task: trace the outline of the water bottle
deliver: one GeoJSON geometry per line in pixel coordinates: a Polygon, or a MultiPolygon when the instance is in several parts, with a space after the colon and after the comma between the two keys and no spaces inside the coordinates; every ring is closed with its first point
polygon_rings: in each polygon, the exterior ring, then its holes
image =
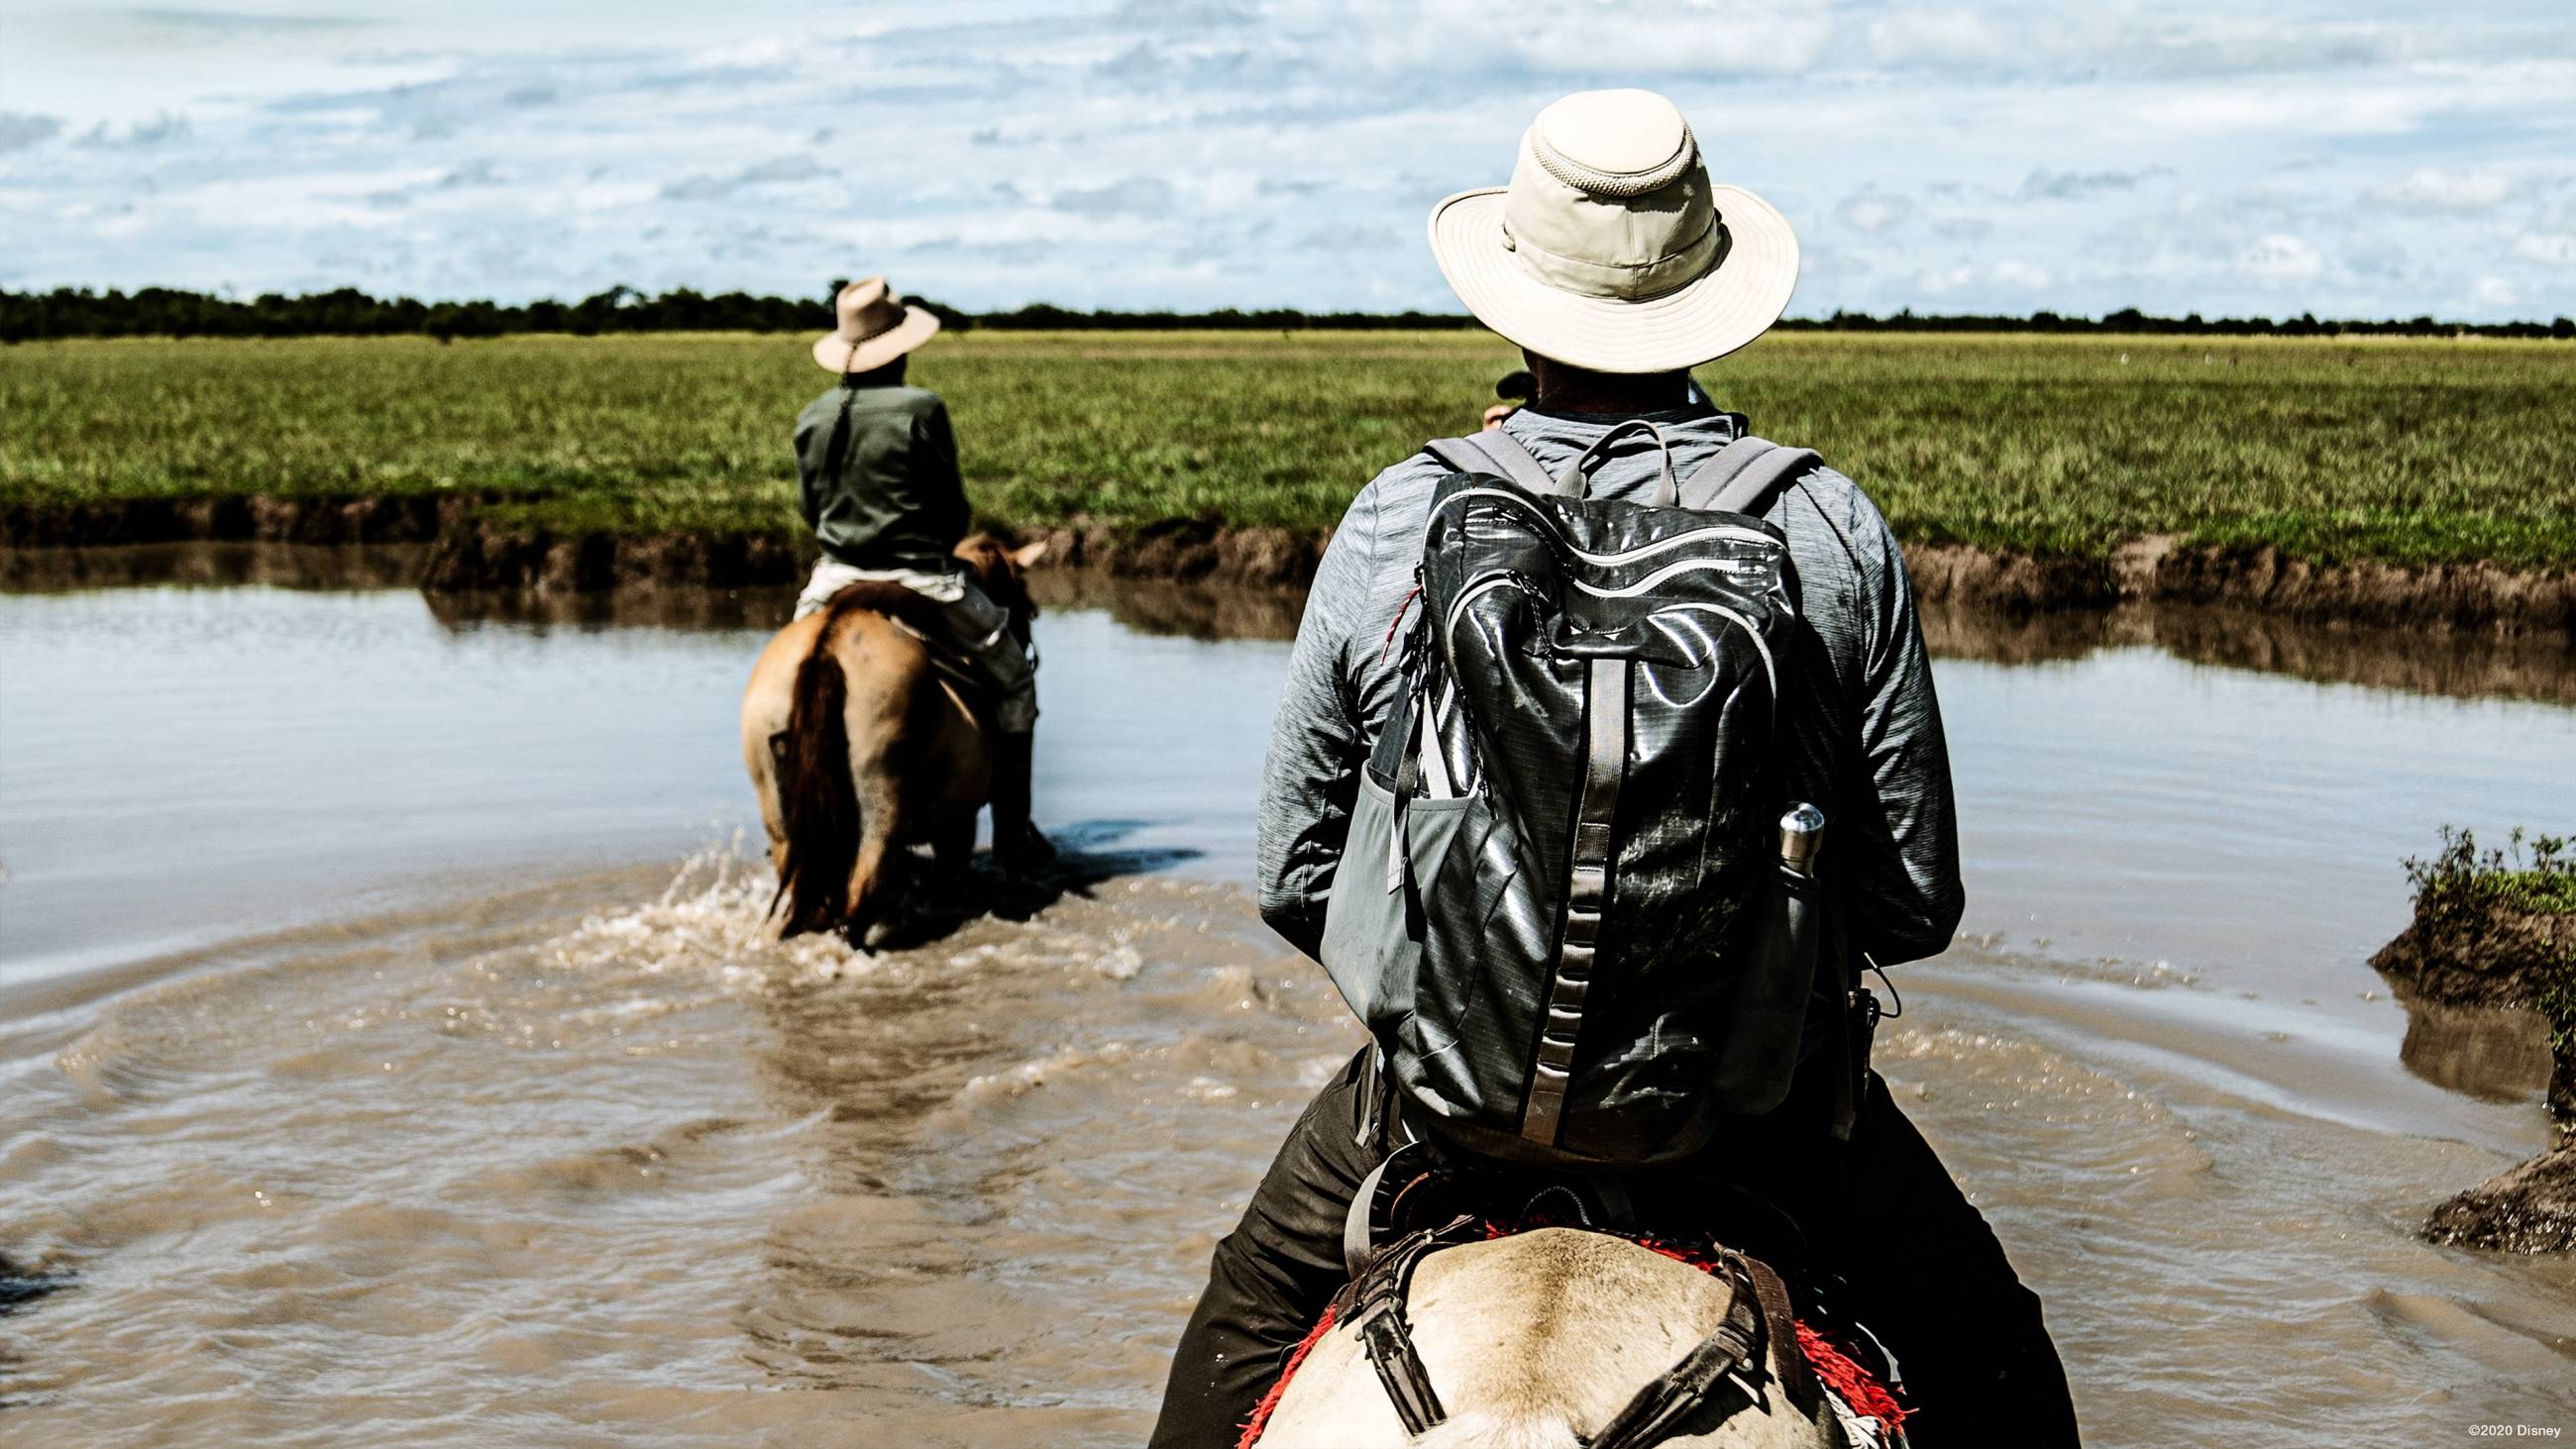
{"type": "Polygon", "coordinates": [[[1813,877],[1814,864],[1823,844],[1826,817],[1818,807],[1806,802],[1797,802],[1781,818],[1779,824],[1779,854],[1784,869],[1803,877],[1813,877]]]}

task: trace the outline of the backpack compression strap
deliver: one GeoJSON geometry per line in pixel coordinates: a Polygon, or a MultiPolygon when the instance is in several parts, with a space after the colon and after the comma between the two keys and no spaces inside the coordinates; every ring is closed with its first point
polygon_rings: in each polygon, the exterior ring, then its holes
{"type": "Polygon", "coordinates": [[[1546,1148],[1555,1146],[1608,903],[1607,888],[1619,791],[1625,769],[1630,719],[1631,659],[1597,658],[1589,661],[1585,692],[1587,753],[1564,898],[1561,942],[1551,979],[1520,1127],[1521,1136],[1546,1148]]]}
{"type": "Polygon", "coordinates": [[[1796,476],[1822,462],[1813,450],[1787,448],[1748,434],[1735,439],[1681,484],[1679,500],[1682,507],[1760,516],[1779,489],[1796,476]]]}

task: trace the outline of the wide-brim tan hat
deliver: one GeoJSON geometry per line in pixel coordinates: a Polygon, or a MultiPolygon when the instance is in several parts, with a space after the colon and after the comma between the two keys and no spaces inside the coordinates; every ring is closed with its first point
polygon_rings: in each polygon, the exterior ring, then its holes
{"type": "Polygon", "coordinates": [[[812,344],[816,363],[837,374],[870,372],[917,348],[940,330],[939,317],[923,308],[905,305],[881,275],[849,283],[836,295],[837,328],[812,344]]]}
{"type": "Polygon", "coordinates": [[[1428,223],[1431,247],[1445,278],[1473,314],[1501,336],[1537,354],[1594,371],[1635,374],[1683,370],[1728,354],[1754,340],[1780,318],[1795,288],[1800,252],[1793,229],[1776,209],[1749,190],[1710,182],[1692,131],[1670,100],[1649,91],[1578,92],[1545,108],[1525,133],[1509,186],[1461,192],[1435,206],[1428,223]]]}

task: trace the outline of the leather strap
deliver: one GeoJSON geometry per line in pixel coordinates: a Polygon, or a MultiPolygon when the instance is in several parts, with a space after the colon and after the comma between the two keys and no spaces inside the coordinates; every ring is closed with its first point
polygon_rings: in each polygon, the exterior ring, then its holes
{"type": "Polygon", "coordinates": [[[1729,1258],[1730,1299],[1723,1322],[1672,1367],[1639,1389],[1590,1441],[1588,1449],[1642,1449],[1671,1437],[1721,1381],[1735,1381],[1750,1399],[1758,1398],[1758,1389],[1744,1376],[1759,1364],[1758,1353],[1767,1334],[1755,1287],[1746,1277],[1741,1260],[1729,1258]]]}
{"type": "Polygon", "coordinates": [[[842,395],[833,430],[827,441],[823,474],[836,490],[840,488],[851,441],[853,406],[858,389],[848,385],[846,373],[841,390],[842,395]]]}
{"type": "Polygon", "coordinates": [[[1359,1319],[1357,1333],[1377,1375],[1408,1435],[1418,1437],[1447,1419],[1446,1412],[1411,1341],[1409,1330],[1399,1300],[1389,1298],[1359,1319]]]}
{"type": "Polygon", "coordinates": [[[1413,1345],[1404,1306],[1411,1276],[1423,1255],[1453,1241],[1474,1224],[1472,1219],[1463,1215],[1440,1227],[1416,1232],[1392,1244],[1374,1258],[1337,1301],[1336,1321],[1351,1325],[1408,1434],[1417,1437],[1447,1419],[1446,1412],[1413,1345]]]}
{"type": "Polygon", "coordinates": [[[1378,1192],[1394,1160],[1392,1155],[1382,1161],[1364,1177],[1346,1211],[1342,1239],[1343,1262],[1348,1274],[1356,1281],[1365,1272],[1373,1249],[1372,1210],[1378,1192]]]}
{"type": "Polygon", "coordinates": [[[1774,496],[1789,479],[1822,462],[1813,450],[1786,448],[1756,436],[1737,437],[1680,485],[1679,500],[1681,507],[1761,516],[1774,496]]]}
{"type": "Polygon", "coordinates": [[[1559,483],[1516,438],[1502,429],[1493,429],[1457,438],[1436,440],[1427,445],[1427,450],[1456,471],[1479,476],[1500,476],[1537,495],[1560,494],[1559,483]]]}
{"type": "Polygon", "coordinates": [[[1776,1272],[1766,1263],[1745,1253],[1735,1255],[1750,1282],[1766,1325],[1772,1371],[1790,1402],[1802,1412],[1811,1414],[1818,1405],[1816,1379],[1803,1351],[1798,1346],[1795,1315],[1787,1288],[1776,1272]]]}
{"type": "Polygon", "coordinates": [[[1378,1238],[1390,1227],[1390,1214],[1384,1211],[1391,1177],[1396,1193],[1431,1168],[1438,1156],[1428,1143],[1416,1139],[1400,1144],[1362,1180],[1346,1212],[1342,1238],[1343,1261],[1347,1272],[1356,1282],[1371,1266],[1378,1238]]]}
{"type": "Polygon", "coordinates": [[[1586,695],[1588,745],[1584,783],[1576,820],[1558,957],[1531,1066],[1531,1081],[1521,1125],[1522,1137],[1545,1146],[1555,1145],[1590,983],[1594,974],[1606,908],[1617,802],[1626,764],[1631,660],[1603,657],[1589,662],[1586,695]]]}

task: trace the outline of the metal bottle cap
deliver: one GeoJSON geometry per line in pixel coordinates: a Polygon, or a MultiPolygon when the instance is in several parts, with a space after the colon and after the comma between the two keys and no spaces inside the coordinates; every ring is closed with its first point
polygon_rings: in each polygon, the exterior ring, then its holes
{"type": "Polygon", "coordinates": [[[1780,819],[1779,851],[1783,866],[1802,875],[1812,874],[1814,863],[1823,843],[1826,817],[1817,806],[1800,801],[1787,811],[1780,819]]]}

